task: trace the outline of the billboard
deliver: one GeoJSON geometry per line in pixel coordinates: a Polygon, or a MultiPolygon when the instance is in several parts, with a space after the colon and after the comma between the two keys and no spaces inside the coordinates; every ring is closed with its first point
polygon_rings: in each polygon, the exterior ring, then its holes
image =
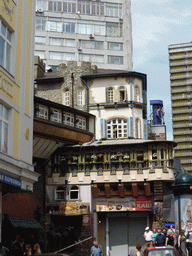
{"type": "MultiPolygon", "coordinates": [[[[192,194],[188,194],[184,195],[180,195],[180,217],[181,229],[186,231],[191,231],[192,229],[192,194]]],[[[175,225],[177,232],[179,229],[179,200],[177,195],[175,198],[175,225]]]]}

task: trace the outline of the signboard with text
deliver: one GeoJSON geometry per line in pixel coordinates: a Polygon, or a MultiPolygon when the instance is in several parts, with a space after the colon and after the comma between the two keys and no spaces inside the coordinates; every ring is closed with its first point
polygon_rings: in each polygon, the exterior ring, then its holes
{"type": "Polygon", "coordinates": [[[19,188],[21,188],[21,180],[7,175],[0,173],[0,182],[1,182],[11,185],[15,186],[19,188]]]}
{"type": "Polygon", "coordinates": [[[129,197],[122,199],[123,198],[107,199],[97,199],[96,202],[96,211],[99,212],[105,212],[112,211],[110,212],[123,211],[149,211],[152,209],[153,203],[152,198],[140,198],[129,197]]]}

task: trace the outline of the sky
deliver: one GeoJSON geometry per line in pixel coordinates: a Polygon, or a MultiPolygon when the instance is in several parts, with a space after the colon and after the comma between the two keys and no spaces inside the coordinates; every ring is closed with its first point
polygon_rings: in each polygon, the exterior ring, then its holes
{"type": "Polygon", "coordinates": [[[176,0],[131,0],[132,24],[133,46],[133,71],[139,72],[147,74],[147,89],[148,117],[150,114],[150,100],[162,100],[164,104],[165,120],[167,131],[167,140],[173,140],[172,123],[171,106],[170,83],[169,66],[168,45],[174,44],[191,42],[192,40],[191,34],[192,30],[192,0],[186,0],[180,1],[176,0]]]}

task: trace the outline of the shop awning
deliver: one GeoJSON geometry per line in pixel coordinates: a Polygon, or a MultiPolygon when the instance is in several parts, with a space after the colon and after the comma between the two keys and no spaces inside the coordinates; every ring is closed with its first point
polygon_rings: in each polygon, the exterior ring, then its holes
{"type": "Polygon", "coordinates": [[[13,226],[13,227],[20,228],[28,228],[37,229],[41,229],[43,228],[40,224],[36,219],[28,219],[22,218],[12,217],[8,217],[10,221],[13,226]]]}

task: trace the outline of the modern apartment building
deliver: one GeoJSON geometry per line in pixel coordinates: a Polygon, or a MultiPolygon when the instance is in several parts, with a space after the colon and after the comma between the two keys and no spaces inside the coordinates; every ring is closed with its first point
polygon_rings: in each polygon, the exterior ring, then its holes
{"type": "Polygon", "coordinates": [[[187,171],[192,172],[192,117],[192,62],[192,42],[188,43],[176,44],[168,46],[169,54],[170,77],[171,87],[172,115],[173,125],[173,133],[174,141],[177,142],[177,146],[175,149],[175,157],[181,160],[181,164],[187,171]]]}
{"type": "Polygon", "coordinates": [[[35,8],[31,0],[4,0],[0,2],[0,216],[2,216],[2,196],[6,193],[17,192],[21,190],[32,191],[34,182],[38,180],[39,174],[35,173],[32,162],[33,150],[33,90],[33,66],[34,58],[33,54],[34,48],[34,42],[32,39],[34,36],[34,30],[35,8]]]}
{"type": "Polygon", "coordinates": [[[51,66],[54,71],[59,64],[69,61],[76,61],[79,66],[82,61],[88,61],[100,68],[111,69],[132,70],[132,36],[131,19],[130,0],[106,0],[102,1],[98,0],[41,0],[36,0],[36,18],[35,41],[35,54],[45,61],[46,67],[51,66]]]}

